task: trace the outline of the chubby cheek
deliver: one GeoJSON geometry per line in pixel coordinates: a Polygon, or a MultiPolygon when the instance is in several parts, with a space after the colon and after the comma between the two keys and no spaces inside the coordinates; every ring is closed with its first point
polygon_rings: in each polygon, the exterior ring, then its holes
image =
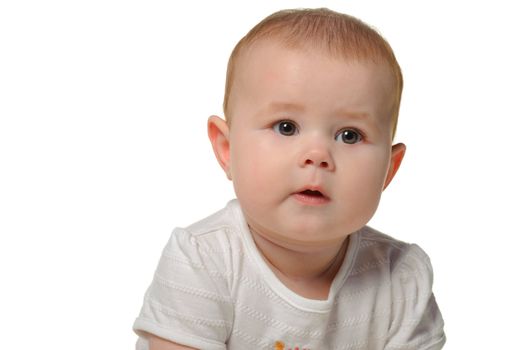
{"type": "Polygon", "coordinates": [[[358,226],[366,224],[374,214],[378,206],[383,189],[385,179],[389,164],[389,153],[371,149],[371,152],[365,152],[362,154],[357,154],[353,160],[347,164],[346,171],[349,175],[344,179],[339,181],[340,185],[338,187],[345,189],[342,193],[342,200],[347,201],[347,209],[354,214],[349,216],[349,218],[357,221],[358,226]]]}
{"type": "Polygon", "coordinates": [[[251,203],[250,206],[261,206],[270,201],[273,193],[276,193],[276,188],[280,184],[275,182],[279,179],[279,159],[276,159],[276,152],[273,148],[272,144],[256,137],[250,137],[250,133],[247,137],[237,138],[231,145],[231,173],[234,186],[237,197],[243,202],[251,203]]]}

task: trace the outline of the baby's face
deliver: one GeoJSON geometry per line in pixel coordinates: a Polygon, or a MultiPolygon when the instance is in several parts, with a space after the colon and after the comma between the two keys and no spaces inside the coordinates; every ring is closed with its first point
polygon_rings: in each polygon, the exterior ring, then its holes
{"type": "Polygon", "coordinates": [[[376,210],[385,184],[392,157],[391,131],[391,113],[394,100],[392,79],[387,66],[364,62],[348,62],[311,50],[288,49],[274,42],[259,42],[240,57],[231,96],[231,122],[229,131],[230,151],[227,169],[233,181],[236,193],[250,226],[270,239],[286,244],[318,245],[322,243],[334,243],[365,225],[376,210]]]}

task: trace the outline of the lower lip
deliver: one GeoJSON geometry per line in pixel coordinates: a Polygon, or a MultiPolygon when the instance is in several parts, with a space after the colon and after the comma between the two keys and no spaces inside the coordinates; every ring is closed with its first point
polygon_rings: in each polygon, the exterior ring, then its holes
{"type": "Polygon", "coordinates": [[[321,196],[316,196],[308,195],[301,193],[297,193],[293,194],[293,196],[296,200],[303,204],[308,205],[322,205],[327,204],[330,200],[329,198],[321,196]]]}

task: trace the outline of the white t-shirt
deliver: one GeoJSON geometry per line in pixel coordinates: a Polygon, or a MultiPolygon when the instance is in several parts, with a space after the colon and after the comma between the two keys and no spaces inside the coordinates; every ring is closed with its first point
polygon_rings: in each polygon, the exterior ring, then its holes
{"type": "MultiPolygon", "coordinates": [[[[286,287],[266,264],[255,245],[237,200],[233,200],[221,211],[184,229],[175,229],[162,255],[152,283],[146,293],[142,309],[134,324],[134,329],[139,336],[144,331],[177,343],[201,349],[300,349],[318,350],[327,349],[389,349],[420,350],[441,349],[445,341],[442,318],[432,293],[432,268],[428,257],[418,246],[403,243],[366,226],[352,235],[345,259],[331,286],[327,300],[311,300],[298,295],[286,287]]],[[[145,338],[139,337],[137,349],[148,349],[145,338]]]]}

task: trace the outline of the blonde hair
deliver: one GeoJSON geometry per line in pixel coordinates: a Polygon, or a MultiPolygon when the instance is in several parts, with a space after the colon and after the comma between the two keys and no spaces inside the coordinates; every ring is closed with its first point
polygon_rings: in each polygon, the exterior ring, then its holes
{"type": "Polygon", "coordinates": [[[229,59],[227,70],[223,108],[226,120],[230,123],[229,112],[229,100],[235,74],[236,63],[242,51],[257,41],[264,39],[278,39],[284,46],[292,48],[300,48],[306,45],[320,49],[331,55],[345,59],[353,60],[368,60],[377,63],[387,63],[390,68],[395,80],[395,100],[392,113],[393,133],[393,139],[395,134],[403,85],[403,79],[401,70],[391,47],[381,35],[371,27],[360,20],[347,14],[340,13],[324,8],[317,9],[292,9],[278,11],[265,18],[249,31],[237,44],[233,50],[229,59]]]}

